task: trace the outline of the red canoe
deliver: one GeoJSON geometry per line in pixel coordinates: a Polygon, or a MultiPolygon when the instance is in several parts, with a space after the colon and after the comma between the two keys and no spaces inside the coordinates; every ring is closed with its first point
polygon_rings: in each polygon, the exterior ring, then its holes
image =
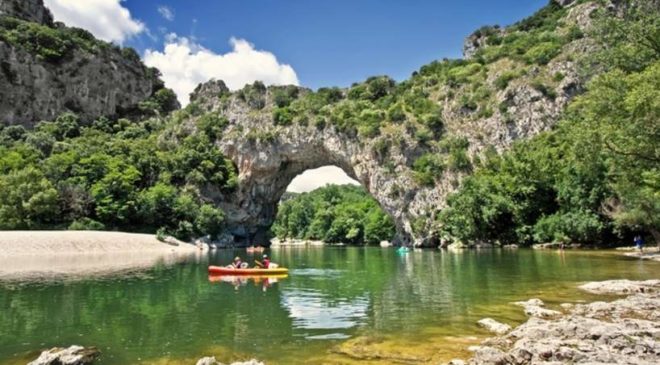
{"type": "Polygon", "coordinates": [[[214,266],[208,266],[208,272],[213,274],[232,275],[279,275],[288,273],[288,268],[274,268],[268,269],[252,268],[242,269],[214,266]]]}

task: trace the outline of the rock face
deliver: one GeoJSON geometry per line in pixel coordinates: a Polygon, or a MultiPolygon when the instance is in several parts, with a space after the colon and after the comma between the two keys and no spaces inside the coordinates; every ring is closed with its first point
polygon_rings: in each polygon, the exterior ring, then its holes
{"type": "Polygon", "coordinates": [[[74,345],[67,348],[54,348],[42,352],[40,356],[35,360],[29,363],[28,365],[80,365],[91,364],[100,356],[100,351],[93,347],[86,348],[81,346],[74,345]]]}
{"type": "MultiPolygon", "coordinates": [[[[505,336],[487,340],[482,345],[475,348],[474,357],[467,362],[471,364],[549,364],[572,363],[627,364],[660,364],[660,324],[658,320],[660,316],[660,284],[647,282],[633,283],[628,282],[628,286],[655,288],[653,293],[637,293],[626,298],[607,303],[601,302],[575,305],[569,313],[559,318],[550,320],[534,317],[505,336]]],[[[587,287],[612,288],[611,292],[603,289],[602,293],[620,293],[620,282],[590,283],[587,287]]]]}
{"type": "Polygon", "coordinates": [[[487,44],[487,40],[489,36],[502,34],[504,32],[498,27],[491,27],[487,26],[481,28],[466,38],[463,45],[463,56],[465,59],[469,59],[473,57],[479,49],[483,47],[487,44]]]}
{"type": "MultiPolygon", "coordinates": [[[[163,85],[156,70],[147,68],[139,59],[137,55],[113,45],[96,40],[89,42],[95,46],[91,49],[79,46],[72,46],[60,60],[45,60],[42,56],[19,44],[12,44],[0,37],[0,124],[19,124],[30,127],[42,120],[51,120],[64,112],[70,111],[79,115],[83,121],[90,121],[100,116],[112,117],[126,113],[148,98],[163,85]]],[[[10,16],[28,21],[39,23],[45,26],[61,30],[65,27],[60,23],[54,25],[49,10],[43,6],[42,0],[0,0],[0,16],[10,16]]]]}
{"type": "Polygon", "coordinates": [[[53,17],[51,13],[44,5],[42,0],[0,0],[0,16],[4,15],[22,19],[32,22],[34,22],[46,25],[53,25],[53,17]]]}
{"type": "MultiPolygon", "coordinates": [[[[277,109],[277,87],[244,89],[236,93],[229,93],[223,83],[214,80],[198,87],[191,99],[198,110],[223,117],[227,121],[221,136],[216,142],[219,149],[232,160],[238,171],[238,189],[229,195],[211,187],[201,193],[225,211],[228,230],[237,245],[267,244],[267,233],[276,215],[278,202],[293,178],[306,170],[328,165],[338,166],[362,185],[394,220],[397,232],[393,244],[413,244],[417,246],[437,246],[440,242],[439,236],[431,229],[435,214],[444,207],[446,197],[457,188],[468,172],[446,169],[432,186],[423,186],[414,179],[413,163],[429,149],[404,122],[391,123],[385,128],[381,128],[377,137],[365,138],[354,132],[339,129],[335,124],[304,119],[280,124],[275,121],[274,114],[277,109]]],[[[461,98],[471,94],[467,87],[442,85],[434,93],[448,96],[433,101],[442,110],[443,138],[465,138],[468,142],[467,153],[474,162],[488,150],[505,151],[517,140],[530,138],[552,127],[558,120],[567,104],[581,90],[584,83],[577,74],[577,55],[589,52],[592,43],[587,39],[579,39],[565,45],[561,53],[546,65],[530,67],[528,72],[505,87],[493,90],[493,112],[480,117],[460,103],[461,98]],[[554,79],[551,93],[535,87],[533,82],[541,76],[554,79]]],[[[513,67],[526,67],[504,58],[489,65],[484,81],[490,84],[513,67]]],[[[594,11],[592,2],[573,6],[570,11],[571,21],[566,24],[575,24],[581,13],[594,11]]],[[[311,91],[299,87],[294,93],[299,100],[311,91]]],[[[192,117],[187,127],[194,128],[199,117],[192,117]]],[[[340,98],[347,98],[348,90],[342,90],[340,98]]]]}
{"type": "Polygon", "coordinates": [[[561,6],[565,7],[570,5],[576,1],[574,0],[555,0],[555,2],[559,4],[561,6]]]}

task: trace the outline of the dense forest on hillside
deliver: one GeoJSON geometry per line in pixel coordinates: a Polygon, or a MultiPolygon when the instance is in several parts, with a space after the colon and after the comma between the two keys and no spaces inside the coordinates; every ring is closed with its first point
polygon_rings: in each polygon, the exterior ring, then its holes
{"type": "Polygon", "coordinates": [[[597,25],[594,38],[607,46],[583,61],[584,72],[603,72],[588,84],[587,91],[571,104],[557,128],[527,141],[519,142],[510,152],[490,158],[475,174],[465,180],[461,189],[447,200],[449,207],[439,214],[438,226],[445,238],[466,242],[485,241],[507,243],[562,242],[610,243],[629,233],[648,232],[660,243],[660,112],[660,10],[654,2],[640,2],[637,7],[631,7],[622,19],[605,19],[597,25]]]}
{"type": "Polygon", "coordinates": [[[272,232],[280,239],[290,238],[320,240],[331,243],[366,244],[377,244],[383,240],[389,240],[394,234],[394,226],[390,217],[384,213],[375,200],[367,194],[364,188],[350,185],[331,185],[314,190],[312,192],[293,195],[289,194],[280,205],[275,223],[272,228],[272,232]]]}
{"type": "Polygon", "coordinates": [[[34,229],[57,228],[80,229],[121,229],[133,231],[155,232],[158,228],[184,239],[203,234],[215,235],[221,231],[224,212],[200,198],[199,189],[209,184],[226,191],[233,189],[237,182],[235,168],[213,145],[211,140],[204,134],[180,135],[176,143],[165,137],[187,112],[180,110],[165,120],[153,118],[136,124],[124,118],[114,121],[102,118],[87,126],[81,124],[74,114],[64,114],[52,122],[42,122],[29,132],[21,126],[7,126],[0,131],[0,229],[34,229]]]}

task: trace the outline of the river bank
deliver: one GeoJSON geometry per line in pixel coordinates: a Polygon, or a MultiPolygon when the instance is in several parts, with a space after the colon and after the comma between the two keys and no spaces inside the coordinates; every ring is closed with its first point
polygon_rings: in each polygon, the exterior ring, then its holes
{"type": "Polygon", "coordinates": [[[273,238],[271,241],[271,247],[290,246],[328,246],[333,245],[323,241],[317,240],[299,239],[289,238],[280,240],[279,238],[273,238]]]}
{"type": "MultiPolygon", "coordinates": [[[[627,297],[608,302],[598,301],[587,304],[562,303],[563,312],[543,308],[543,302],[536,298],[519,304],[525,307],[525,313],[530,316],[530,320],[510,331],[493,325],[491,321],[484,321],[491,324],[494,332],[501,331],[509,333],[488,339],[478,346],[472,346],[470,350],[474,352],[474,357],[468,360],[467,364],[488,364],[567,363],[656,364],[660,363],[660,280],[635,281],[621,280],[600,281],[580,285],[580,289],[593,294],[608,295],[628,295],[627,297]]],[[[463,360],[455,360],[449,363],[453,365],[466,364],[463,360]]]]}
{"type": "Polygon", "coordinates": [[[119,232],[93,231],[1,231],[0,236],[0,279],[18,280],[45,277],[82,276],[114,273],[120,271],[151,267],[158,262],[172,263],[198,253],[199,249],[194,245],[168,238],[167,243],[159,241],[154,235],[119,232]]]}

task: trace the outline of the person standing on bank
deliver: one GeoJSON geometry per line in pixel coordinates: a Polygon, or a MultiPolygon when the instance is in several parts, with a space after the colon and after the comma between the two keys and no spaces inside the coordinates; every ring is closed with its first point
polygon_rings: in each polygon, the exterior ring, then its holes
{"type": "Polygon", "coordinates": [[[635,247],[639,249],[640,253],[643,253],[643,249],[644,241],[641,235],[636,235],[634,238],[635,247]]]}

